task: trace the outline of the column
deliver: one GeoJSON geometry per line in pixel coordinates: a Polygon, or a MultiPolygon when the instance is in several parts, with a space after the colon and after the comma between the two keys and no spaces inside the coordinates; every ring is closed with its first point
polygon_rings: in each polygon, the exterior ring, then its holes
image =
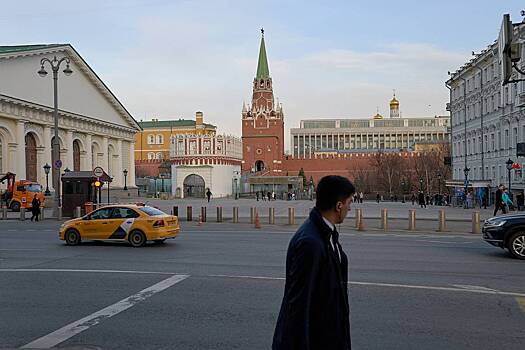
{"type": "Polygon", "coordinates": [[[113,172],[114,174],[114,186],[124,187],[123,172],[124,168],[125,168],[123,160],[122,144],[122,140],[118,138],[117,143],[117,149],[116,151],[118,155],[118,159],[117,163],[118,165],[116,170],[115,168],[113,172]]]}
{"type": "Polygon", "coordinates": [[[94,168],[93,163],[92,144],[92,134],[86,134],[86,141],[85,145],[86,151],[86,157],[83,171],[84,170],[90,171],[94,168]]]}
{"type": "MultiPolygon", "coordinates": [[[[43,144],[44,148],[42,156],[42,164],[39,164],[42,168],[46,163],[52,167],[53,167],[52,160],[51,136],[51,128],[47,126],[43,126],[43,144]]],[[[44,170],[40,173],[42,174],[40,184],[45,185],[46,181],[46,176],[44,170]]],[[[50,175],[50,181],[49,185],[50,191],[53,191],[51,177],[50,175]]]]}
{"type": "Polygon", "coordinates": [[[16,138],[17,148],[16,152],[17,154],[15,168],[17,179],[26,179],[26,163],[25,140],[25,120],[18,120],[16,128],[16,138]]]}
{"type": "Polygon", "coordinates": [[[73,151],[73,131],[67,129],[66,134],[65,143],[66,152],[64,166],[63,164],[63,169],[68,168],[71,170],[75,169],[74,168],[73,151]]]}
{"type": "Polygon", "coordinates": [[[109,166],[109,161],[108,142],[108,137],[103,137],[102,140],[102,144],[100,152],[103,154],[102,159],[101,165],[104,171],[107,172],[108,172],[109,166]]]}
{"type": "Polygon", "coordinates": [[[129,150],[130,148],[129,160],[128,169],[127,167],[128,172],[127,181],[127,186],[130,187],[136,187],[135,182],[135,168],[134,147],[134,142],[132,141],[131,140],[129,150]]]}

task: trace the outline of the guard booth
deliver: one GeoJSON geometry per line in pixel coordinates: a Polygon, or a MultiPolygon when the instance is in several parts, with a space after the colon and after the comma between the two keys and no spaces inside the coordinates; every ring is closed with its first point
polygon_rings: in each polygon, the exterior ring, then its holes
{"type": "Polygon", "coordinates": [[[64,216],[74,217],[74,212],[76,207],[82,207],[81,212],[85,214],[85,203],[90,202],[97,203],[98,199],[96,190],[94,184],[97,179],[103,183],[106,182],[111,182],[111,178],[104,172],[100,178],[95,177],[92,171],[69,171],[71,172],[64,173],[61,178],[62,186],[62,212],[64,216]]]}

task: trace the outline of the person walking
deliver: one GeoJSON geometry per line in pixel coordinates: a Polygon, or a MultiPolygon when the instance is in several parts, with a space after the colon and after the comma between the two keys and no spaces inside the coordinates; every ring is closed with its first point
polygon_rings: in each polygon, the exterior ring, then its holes
{"type": "Polygon", "coordinates": [[[31,220],[32,222],[34,218],[38,223],[39,219],[40,211],[40,207],[41,203],[37,195],[38,194],[35,194],[32,200],[31,206],[32,205],[31,211],[32,213],[31,220]]]}
{"type": "Polygon", "coordinates": [[[425,197],[422,191],[420,191],[418,197],[418,203],[421,207],[422,208],[427,208],[425,200],[425,197]]]}
{"type": "Polygon", "coordinates": [[[207,199],[208,203],[209,203],[212,196],[212,193],[208,187],[206,194],[207,199]]]}
{"type": "Polygon", "coordinates": [[[509,207],[509,211],[514,210],[514,205],[509,195],[508,190],[505,186],[503,189],[502,196],[502,200],[505,206],[509,207]]]}
{"type": "Polygon", "coordinates": [[[507,212],[505,206],[505,202],[504,204],[502,197],[504,185],[500,184],[495,194],[495,206],[493,214],[493,216],[496,216],[498,211],[501,209],[503,214],[506,214],[507,212]]]}
{"type": "Polygon", "coordinates": [[[416,197],[414,193],[413,193],[411,198],[412,204],[413,206],[415,203],[416,197]]]}
{"type": "Polygon", "coordinates": [[[322,178],[317,185],[316,194],[316,203],[309,216],[291,239],[288,248],[286,260],[286,278],[283,298],[275,329],[272,346],[273,350],[333,349],[350,350],[351,346],[348,293],[348,259],[338,240],[339,236],[335,226],[343,222],[349,210],[355,189],[352,183],[345,177],[330,175],[322,178]]]}

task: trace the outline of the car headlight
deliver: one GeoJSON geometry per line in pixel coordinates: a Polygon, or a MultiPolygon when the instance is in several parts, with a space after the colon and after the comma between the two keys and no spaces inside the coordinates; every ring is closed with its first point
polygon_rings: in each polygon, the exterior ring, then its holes
{"type": "Polygon", "coordinates": [[[497,227],[499,227],[503,226],[506,222],[506,220],[500,220],[496,221],[486,221],[486,225],[497,227]]]}

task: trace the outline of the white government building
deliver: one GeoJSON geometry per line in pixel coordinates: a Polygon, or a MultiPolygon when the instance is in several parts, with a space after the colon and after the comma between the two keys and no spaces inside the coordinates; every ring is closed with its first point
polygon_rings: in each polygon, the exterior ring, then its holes
{"type": "Polygon", "coordinates": [[[384,118],[378,113],[371,119],[322,119],[302,120],[299,128],[290,128],[292,154],[294,158],[311,158],[321,153],[332,152],[338,153],[353,152],[402,151],[413,150],[417,143],[431,143],[448,142],[449,138],[450,116],[444,116],[409,118],[401,118],[399,110],[399,102],[394,96],[390,103],[390,118],[384,118]]]}
{"type": "Polygon", "coordinates": [[[240,138],[229,135],[202,135],[180,134],[172,137],[170,146],[172,195],[178,198],[193,197],[203,198],[207,189],[211,191],[214,197],[223,197],[238,194],[240,186],[242,154],[242,142],[240,138]]]}
{"type": "MultiPolygon", "coordinates": [[[[62,72],[66,68],[65,61],[60,67],[58,83],[60,157],[63,163],[62,171],[67,168],[74,171],[91,170],[96,166],[101,166],[113,179],[112,187],[124,187],[123,169],[128,170],[127,183],[128,187],[135,187],[134,146],[134,134],[142,129],[135,120],[104,83],[70,44],[54,44],[50,45],[0,46],[0,173],[15,172],[18,179],[29,179],[45,185],[46,177],[43,168],[45,164],[53,164],[51,148],[54,133],[53,104],[53,74],[48,63],[44,66],[49,74],[43,78],[38,75],[41,58],[55,59],[69,57],[72,74],[68,77],[62,72]]],[[[49,183],[51,188],[52,181],[50,176],[49,183]]]]}
{"type": "MultiPolygon", "coordinates": [[[[452,118],[452,155],[453,179],[464,183],[465,177],[464,170],[467,166],[469,181],[476,187],[496,186],[502,183],[508,185],[508,173],[505,162],[509,159],[524,166],[525,160],[516,156],[516,145],[520,142],[525,142],[525,82],[513,83],[502,86],[501,75],[501,66],[498,56],[498,43],[494,42],[475,56],[453,73],[447,83],[450,88],[450,101],[448,105],[452,118]]],[[[511,171],[512,189],[525,189],[525,181],[520,171],[511,171]]],[[[524,70],[525,52],[522,47],[522,58],[519,63],[524,70]]]]}

